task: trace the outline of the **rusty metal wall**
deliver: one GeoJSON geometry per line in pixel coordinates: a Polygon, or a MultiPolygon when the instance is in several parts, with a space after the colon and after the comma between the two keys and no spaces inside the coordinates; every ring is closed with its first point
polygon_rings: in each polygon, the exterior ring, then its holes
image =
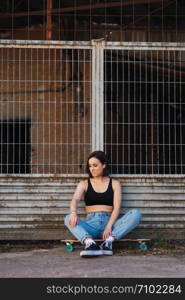
{"type": "MultiPolygon", "coordinates": [[[[75,188],[80,179],[85,179],[84,175],[76,177],[72,176],[41,176],[27,175],[9,176],[1,175],[0,180],[0,240],[57,240],[72,237],[63,224],[63,218],[69,211],[69,204],[75,188]]],[[[143,215],[141,225],[128,236],[132,237],[142,237],[155,238],[163,236],[167,238],[178,239],[183,239],[185,236],[185,176],[146,176],[135,176],[126,176],[118,177],[122,185],[122,207],[121,214],[132,208],[140,208],[143,215]]],[[[85,219],[84,205],[83,200],[79,204],[78,214],[85,219]]]]}

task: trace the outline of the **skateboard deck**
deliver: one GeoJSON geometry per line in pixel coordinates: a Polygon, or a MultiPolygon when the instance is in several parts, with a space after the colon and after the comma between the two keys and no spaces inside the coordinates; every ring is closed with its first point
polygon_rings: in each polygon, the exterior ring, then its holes
{"type": "MultiPolygon", "coordinates": [[[[143,251],[149,250],[148,249],[148,247],[147,242],[148,242],[152,239],[145,239],[147,238],[140,239],[132,239],[126,238],[124,239],[116,240],[115,243],[120,242],[136,242],[138,244],[138,248],[143,251]]],[[[61,242],[65,244],[65,251],[68,252],[72,252],[74,249],[74,244],[76,243],[81,244],[79,240],[73,239],[62,239],[61,242]]],[[[103,242],[103,240],[101,239],[95,239],[95,242],[103,242]]]]}

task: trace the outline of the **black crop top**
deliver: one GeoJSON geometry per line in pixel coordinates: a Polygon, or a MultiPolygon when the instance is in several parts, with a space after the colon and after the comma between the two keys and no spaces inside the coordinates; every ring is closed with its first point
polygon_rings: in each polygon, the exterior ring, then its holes
{"type": "Polygon", "coordinates": [[[113,199],[114,193],[112,187],[112,179],[110,178],[108,187],[106,191],[104,192],[95,192],[92,186],[90,179],[88,179],[88,187],[86,192],[85,195],[84,199],[86,206],[99,205],[104,205],[113,206],[113,199]]]}

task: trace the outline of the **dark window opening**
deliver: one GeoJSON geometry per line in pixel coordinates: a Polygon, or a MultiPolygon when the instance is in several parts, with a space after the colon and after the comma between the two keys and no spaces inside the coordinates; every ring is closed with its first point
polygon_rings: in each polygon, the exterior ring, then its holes
{"type": "Polygon", "coordinates": [[[0,173],[11,173],[15,174],[24,173],[30,173],[30,152],[31,148],[30,139],[30,120],[19,120],[6,120],[0,121],[0,173]]]}

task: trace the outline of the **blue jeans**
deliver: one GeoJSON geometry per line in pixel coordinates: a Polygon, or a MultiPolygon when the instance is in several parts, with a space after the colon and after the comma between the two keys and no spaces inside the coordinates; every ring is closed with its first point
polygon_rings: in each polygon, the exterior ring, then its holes
{"type": "MultiPolygon", "coordinates": [[[[96,213],[92,213],[88,214],[86,220],[83,220],[79,219],[78,224],[77,224],[73,227],[72,228],[69,224],[69,219],[70,215],[67,215],[64,220],[64,223],[73,235],[83,244],[84,239],[88,237],[94,238],[102,238],[102,235],[108,222],[111,215],[111,213],[105,212],[94,212],[96,213]]],[[[130,210],[124,215],[116,220],[112,227],[112,236],[116,239],[120,239],[123,237],[131,231],[136,227],[137,227],[140,222],[141,218],[141,213],[139,209],[134,209],[130,210]]]]}

